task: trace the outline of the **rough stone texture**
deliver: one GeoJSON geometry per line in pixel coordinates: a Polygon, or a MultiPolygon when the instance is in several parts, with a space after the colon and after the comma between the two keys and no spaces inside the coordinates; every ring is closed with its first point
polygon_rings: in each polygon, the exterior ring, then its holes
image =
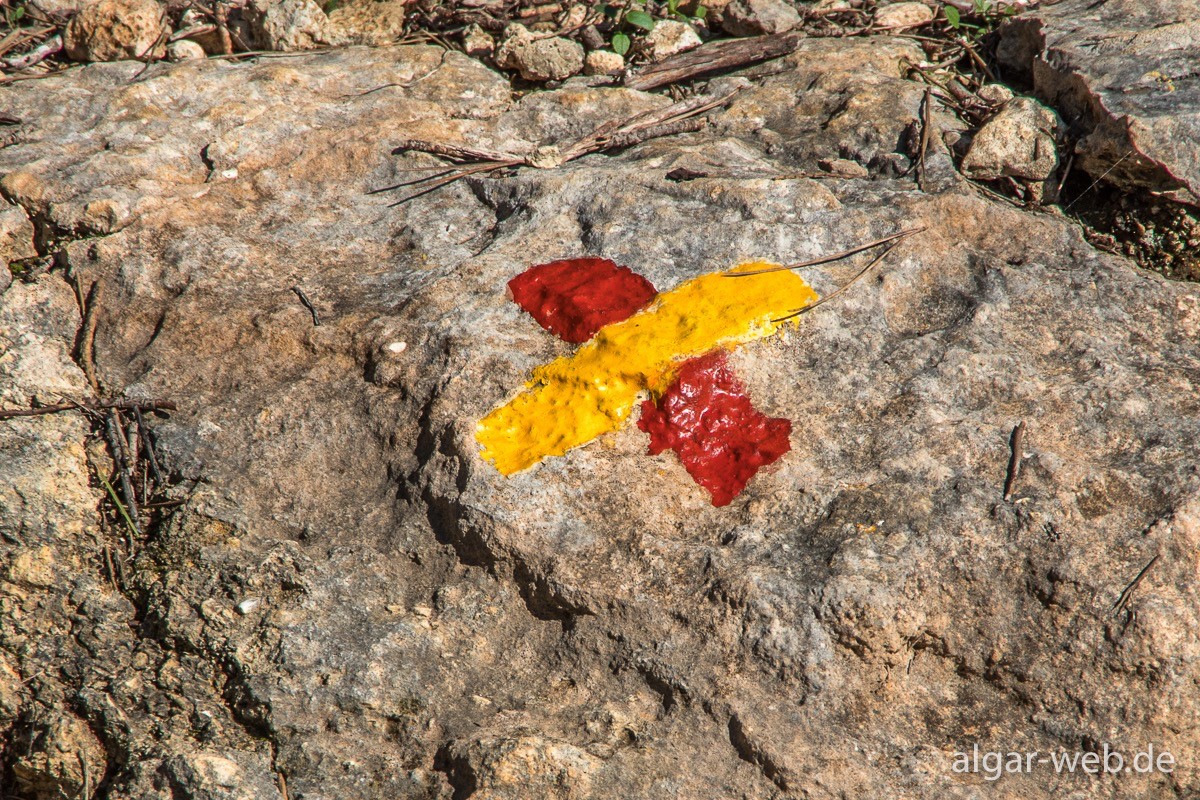
{"type": "Polygon", "coordinates": [[[523,25],[514,22],[505,28],[504,37],[495,53],[495,61],[501,68],[517,70],[523,79],[534,81],[563,80],[581,71],[584,64],[584,51],[580,43],[561,37],[548,37],[532,33],[523,25]]]}
{"type": "MultiPolygon", "coordinates": [[[[109,797],[273,796],[271,775],[283,775],[291,798],[488,798],[1183,797],[1198,793],[1200,605],[1194,578],[1200,538],[1199,288],[1149,275],[1086,244],[1072,224],[991,200],[957,177],[934,135],[920,192],[897,145],[919,114],[925,85],[901,79],[918,46],[888,36],[804,42],[767,77],[713,80],[712,91],[744,88],[707,130],[572,162],[566,168],[468,180],[396,207],[378,189],[438,160],[390,153],[405,138],[428,138],[524,152],[669,103],[668,97],[577,85],[515,97],[507,80],[470,59],[434,48],[363,48],[254,63],[211,61],[161,65],[131,84],[142,64],[103,64],[7,89],[8,111],[31,120],[35,136],[0,152],[1,187],[61,244],[55,271],[0,294],[0,386],[5,404],[84,391],[70,357],[79,320],[64,270],[105,287],[97,332],[97,370],[109,392],[177,399],[181,410],[151,424],[185,506],[128,551],[120,589],[106,579],[101,554],[129,548],[119,531],[100,523],[88,469],[108,470],[81,414],[0,422],[0,716],[3,741],[23,741],[36,707],[83,719],[106,750],[109,797]],[[531,263],[591,253],[632,266],[661,288],[743,259],[802,260],[917,224],[926,226],[870,276],[787,334],[737,350],[731,361],[763,413],[794,420],[793,450],[720,510],[672,459],[648,456],[641,432],[628,429],[506,480],[477,458],[474,423],[519,387],[533,366],[570,350],[504,298],[504,282],[531,263]],[[993,783],[951,770],[955,750],[1093,748],[1103,741],[1131,753],[1151,742],[1186,766],[1172,776],[1126,774],[1089,782],[1040,769],[993,783]],[[1013,503],[1002,500],[1010,430],[1025,419],[1027,454],[1013,503]],[[870,178],[770,180],[839,157],[867,166],[870,178]],[[1121,591],[1155,554],[1162,555],[1120,613],[1111,610],[1121,591]],[[317,328],[288,288],[301,282],[323,316],[317,328]],[[664,176],[679,167],[712,175],[677,184],[664,176]]],[[[826,293],[856,269],[844,264],[805,273],[826,293]]],[[[956,126],[935,109],[935,134],[956,126]]]]}
{"type": "Polygon", "coordinates": [[[685,23],[674,20],[660,20],[648,34],[642,39],[647,55],[653,60],[660,60],[669,56],[691,49],[700,45],[702,41],[693,27],[685,23]]]}
{"type": "MultiPolygon", "coordinates": [[[[24,209],[0,200],[0,265],[6,268],[10,262],[35,256],[36,250],[34,243],[34,229],[24,209]]],[[[5,278],[0,275],[0,282],[5,278]]],[[[9,271],[5,269],[0,272],[9,271]]]]}
{"type": "Polygon", "coordinates": [[[1003,65],[1032,81],[1036,95],[1075,123],[1076,166],[1121,187],[1148,189],[1187,203],[1200,204],[1200,85],[1195,66],[1200,56],[1200,0],[1143,1],[1139,0],[1067,0],[1022,14],[1003,27],[997,54],[1003,65]]]}
{"type": "Polygon", "coordinates": [[[322,48],[344,43],[344,35],[313,0],[252,0],[246,7],[246,18],[253,41],[257,47],[268,50],[290,52],[322,48]]]}
{"type": "Polygon", "coordinates": [[[406,3],[400,0],[351,0],[340,5],[328,14],[329,20],[340,33],[344,40],[354,44],[378,46],[392,43],[403,37],[406,12],[406,3]]]}
{"type": "Polygon", "coordinates": [[[875,13],[873,21],[876,26],[883,28],[901,30],[925,24],[933,20],[934,16],[933,9],[924,3],[918,2],[901,2],[881,7],[875,13]]]}
{"type": "Polygon", "coordinates": [[[1011,100],[976,133],[969,150],[961,165],[964,174],[977,179],[992,180],[1006,176],[1041,182],[1052,175],[1058,164],[1055,136],[1058,120],[1054,113],[1034,100],[1022,97],[1011,100]]]}
{"type": "Polygon", "coordinates": [[[794,7],[784,0],[734,0],[721,11],[721,24],[725,31],[734,36],[750,36],[781,33],[794,29],[801,23],[801,17],[794,7]]]}
{"type": "Polygon", "coordinates": [[[192,59],[202,59],[206,57],[205,49],[198,43],[187,39],[183,39],[175,42],[170,43],[167,47],[167,59],[174,61],[180,61],[192,59]]]}
{"type": "Polygon", "coordinates": [[[162,57],[164,44],[159,40],[165,26],[163,7],[154,0],[100,0],[82,8],[67,24],[64,34],[64,47],[68,56],[76,61],[97,62],[162,57]]]}
{"type": "Polygon", "coordinates": [[[480,57],[490,56],[495,50],[495,39],[477,24],[472,24],[463,32],[463,50],[469,55],[480,57]]]}
{"type": "Polygon", "coordinates": [[[624,69],[625,63],[624,58],[615,52],[602,50],[595,50],[588,53],[585,59],[584,75],[601,75],[619,72],[624,69]]]}

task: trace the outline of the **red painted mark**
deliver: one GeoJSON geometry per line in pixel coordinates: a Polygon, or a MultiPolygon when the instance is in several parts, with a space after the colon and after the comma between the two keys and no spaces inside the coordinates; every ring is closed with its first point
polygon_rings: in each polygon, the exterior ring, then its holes
{"type": "Polygon", "coordinates": [[[651,436],[649,454],[656,455],[668,448],[674,449],[683,465],[694,480],[710,492],[714,507],[727,505],[741,492],[760,467],[772,463],[790,450],[791,421],[780,418],[769,418],[754,408],[742,385],[727,364],[727,354],[723,349],[684,362],[675,381],[656,402],[644,401],[638,426],[651,436]]]}
{"type": "Polygon", "coordinates": [[[555,261],[531,267],[508,282],[515,301],[543,327],[569,342],[580,343],[587,341],[604,325],[624,320],[648,304],[656,295],[656,289],[649,281],[608,259],[580,258],[555,261]]]}

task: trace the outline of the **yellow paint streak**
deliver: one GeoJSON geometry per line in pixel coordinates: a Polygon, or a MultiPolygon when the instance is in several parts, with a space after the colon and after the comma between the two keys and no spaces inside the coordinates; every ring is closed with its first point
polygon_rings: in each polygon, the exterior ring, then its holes
{"type": "MultiPolygon", "coordinates": [[[[575,352],[535,369],[523,392],[482,419],[475,436],[483,448],[482,455],[506,476],[527,468],[546,457],[560,455],[624,424],[642,392],[659,393],[667,388],[679,363],[719,347],[730,347],[772,334],[783,324],[771,321],[816,301],[818,295],[799,277],[787,270],[732,279],[721,273],[703,275],[658,296],[652,305],[625,320],[606,326],[575,352]]],[[[733,271],[751,271],[773,266],[762,262],[741,265],[733,271]]]]}

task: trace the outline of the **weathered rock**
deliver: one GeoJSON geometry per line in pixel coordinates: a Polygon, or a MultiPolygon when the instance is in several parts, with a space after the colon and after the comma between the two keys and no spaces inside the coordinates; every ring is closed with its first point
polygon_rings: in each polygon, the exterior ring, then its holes
{"type": "Polygon", "coordinates": [[[170,43],[167,47],[167,58],[172,61],[180,61],[202,59],[206,57],[206,53],[203,47],[197,42],[186,39],[184,39],[170,43]]]}
{"type": "Polygon", "coordinates": [[[643,40],[645,52],[653,60],[660,60],[669,56],[691,49],[700,45],[702,41],[693,27],[687,24],[676,20],[660,20],[650,32],[646,34],[643,40]]]}
{"type": "MultiPolygon", "coordinates": [[[[34,235],[33,225],[24,210],[17,206],[0,201],[0,266],[4,267],[0,272],[8,272],[7,267],[10,262],[35,256],[34,235]]],[[[4,277],[0,275],[0,281],[4,277]]]]}
{"type": "Polygon", "coordinates": [[[99,787],[99,782],[105,773],[107,761],[103,747],[83,720],[74,715],[53,710],[44,718],[31,721],[26,729],[19,732],[14,742],[14,750],[17,755],[12,764],[12,773],[17,789],[27,796],[42,800],[64,797],[79,797],[89,800],[99,787]]]}
{"type": "Polygon", "coordinates": [[[154,0],[101,0],[83,7],[69,22],[64,33],[64,47],[68,57],[78,61],[95,62],[158,58],[162,56],[164,43],[162,36],[165,27],[163,7],[154,0]]]}
{"type": "Polygon", "coordinates": [[[480,57],[490,56],[494,52],[495,42],[492,36],[485,31],[477,24],[472,24],[463,32],[463,50],[469,55],[480,57]]]}
{"type": "Polygon", "coordinates": [[[617,73],[624,69],[625,63],[624,58],[615,52],[603,50],[593,50],[586,55],[584,71],[585,75],[601,75],[617,73]]]}
{"type": "Polygon", "coordinates": [[[31,0],[28,5],[45,16],[66,19],[80,11],[84,6],[96,3],[99,0],[31,0]]]}
{"type": "MultiPolygon", "coordinates": [[[[65,270],[104,287],[96,339],[97,372],[112,393],[179,400],[180,410],[149,424],[185,507],[129,551],[123,593],[104,578],[97,555],[126,543],[101,528],[82,446],[90,430],[82,414],[7,422],[0,429],[0,564],[21,563],[20,584],[0,579],[0,652],[28,683],[29,703],[72,701],[109,748],[108,795],[166,798],[202,787],[273,795],[269,773],[285,774],[291,797],[585,796],[589,798],[981,797],[994,787],[983,774],[954,772],[954,753],[973,749],[1054,752],[1105,742],[1130,754],[1148,743],[1196,764],[1200,711],[1194,692],[1200,642],[1193,558],[1200,544],[1200,411],[1193,382],[1200,365],[1200,289],[1150,275],[1088,245],[1069,222],[997,202],[955,177],[921,192],[897,147],[920,112],[925,85],[900,77],[922,49],[902,38],[806,40],[762,78],[719,77],[709,90],[742,89],[707,129],[543,169],[469,179],[399,205],[378,190],[441,162],[427,154],[391,154],[404,139],[423,138],[526,152],[671,103],[666,96],[578,85],[516,97],[502,75],[440,48],[362,48],[253,63],[205,62],[167,68],[130,83],[141,64],[101,65],[7,88],[8,112],[31,119],[40,135],[0,151],[3,191],[51,230],[68,231],[94,201],[119,199],[130,211],[120,228],[61,242],[57,269],[0,296],[5,369],[24,363],[14,403],[84,391],[81,376],[38,388],[39,347],[67,371],[79,322],[65,270]],[[670,457],[651,457],[635,426],[506,479],[478,457],[476,422],[519,389],[535,366],[571,351],[503,297],[506,282],[531,263],[590,253],[630,265],[661,289],[743,260],[801,261],[912,226],[926,225],[864,279],[783,334],[730,355],[758,408],[793,421],[792,451],[719,510],[670,457]],[[1024,462],[1011,503],[1003,495],[1012,426],[1027,419],[1024,462]],[[867,165],[872,178],[794,178],[835,157],[867,165]],[[49,438],[58,424],[78,443],[78,476],[58,477],[64,444],[49,438]],[[1157,553],[1162,555],[1116,613],[1120,592],[1157,553]],[[319,328],[289,288],[301,284],[322,315],[319,328]],[[707,178],[667,180],[680,167],[707,178]],[[22,491],[6,488],[16,462],[22,491]]],[[[1113,797],[1183,796],[1200,791],[1195,771],[1106,776],[1113,797]]],[[[1060,798],[1078,785],[1037,767],[1001,779],[1013,797],[1060,798]]],[[[856,272],[860,261],[805,272],[826,295],[856,272]]],[[[935,143],[959,124],[935,107],[927,175],[948,158],[935,143]]]]}
{"type": "Polygon", "coordinates": [[[886,29],[901,30],[919,26],[932,21],[934,17],[933,9],[921,2],[900,2],[880,7],[875,13],[873,20],[875,26],[886,29]]]}
{"type": "Polygon", "coordinates": [[[246,18],[254,43],[261,49],[290,52],[327,47],[343,43],[344,35],[330,20],[323,10],[312,0],[251,0],[246,7],[246,18]]]}
{"type": "Polygon", "coordinates": [[[725,31],[734,36],[750,36],[781,33],[789,31],[797,27],[801,21],[800,15],[792,5],[784,0],[732,0],[720,13],[721,24],[725,31]]]}
{"type": "Polygon", "coordinates": [[[563,80],[581,71],[584,64],[584,52],[582,46],[576,42],[562,37],[536,35],[519,23],[512,23],[505,30],[504,37],[495,53],[496,63],[503,68],[516,70],[524,79],[535,81],[563,80]]]}
{"type": "Polygon", "coordinates": [[[992,180],[1006,176],[1041,182],[1053,173],[1058,164],[1055,136],[1058,121],[1056,114],[1030,98],[1018,98],[1009,102],[975,134],[970,148],[961,165],[963,172],[970,177],[983,180],[992,180]]]}
{"type": "Polygon", "coordinates": [[[244,754],[203,751],[174,757],[163,763],[162,772],[175,795],[200,800],[283,800],[277,780],[263,760],[248,759],[244,754]]]}
{"type": "Polygon", "coordinates": [[[1001,84],[992,83],[983,85],[977,92],[977,96],[985,102],[993,106],[1001,106],[1014,98],[1014,92],[1010,88],[1001,84]]]}
{"type": "Polygon", "coordinates": [[[354,44],[377,46],[393,43],[404,36],[404,26],[406,15],[406,3],[401,0],[350,0],[339,5],[327,15],[329,20],[340,35],[341,40],[354,44]]]}
{"type": "Polygon", "coordinates": [[[1086,0],[1068,0],[1026,12],[1003,26],[997,54],[1004,66],[1032,80],[1035,94],[1073,123],[1073,138],[1077,139],[1075,167],[1127,189],[1148,189],[1191,204],[1200,204],[1200,82],[1195,81],[1195,64],[1200,55],[1200,0],[1159,3],[1119,0],[1097,3],[1086,0]]]}

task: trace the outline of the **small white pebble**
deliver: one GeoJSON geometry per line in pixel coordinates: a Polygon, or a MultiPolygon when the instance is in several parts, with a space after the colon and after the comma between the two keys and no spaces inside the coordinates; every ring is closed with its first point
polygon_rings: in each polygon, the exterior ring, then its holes
{"type": "Polygon", "coordinates": [[[236,606],[238,612],[243,615],[247,615],[256,609],[261,604],[261,600],[257,598],[247,598],[236,606]]]}
{"type": "Polygon", "coordinates": [[[220,172],[220,177],[224,179],[231,180],[236,179],[239,175],[237,168],[230,168],[220,172]]]}
{"type": "Polygon", "coordinates": [[[385,349],[390,353],[397,354],[404,352],[407,347],[407,343],[404,341],[395,341],[387,344],[385,349]]]}

